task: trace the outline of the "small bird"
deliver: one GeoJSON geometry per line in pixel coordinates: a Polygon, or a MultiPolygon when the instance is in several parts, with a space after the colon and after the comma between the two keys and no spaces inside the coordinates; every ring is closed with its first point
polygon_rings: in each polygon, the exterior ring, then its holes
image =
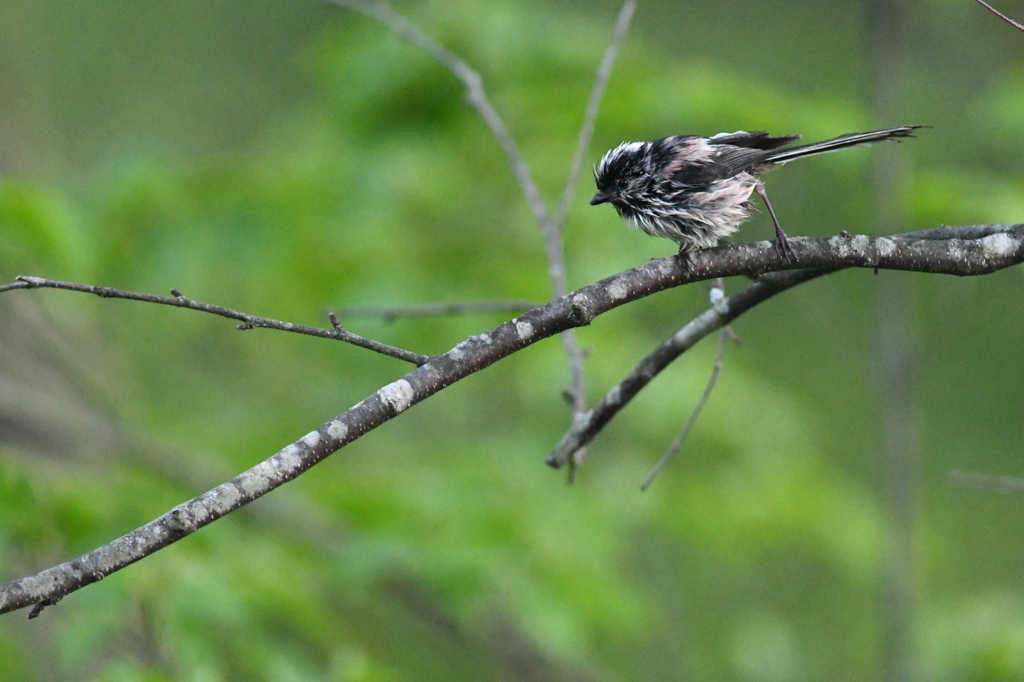
{"type": "Polygon", "coordinates": [[[772,136],[764,131],[723,133],[708,138],[697,136],[673,136],[647,142],[624,142],[604,155],[594,172],[598,191],[590,201],[591,206],[609,202],[630,226],[653,236],[666,238],[678,243],[680,255],[717,245],[720,239],[734,233],[752,212],[751,194],[756,192],[764,202],[774,223],[777,238],[776,247],[785,258],[793,259],[793,251],[769,201],[759,176],[774,167],[796,159],[871,143],[913,137],[913,131],[923,126],[912,125],[862,133],[852,133],[812,144],[782,148],[798,139],[800,135],[772,136]]]}

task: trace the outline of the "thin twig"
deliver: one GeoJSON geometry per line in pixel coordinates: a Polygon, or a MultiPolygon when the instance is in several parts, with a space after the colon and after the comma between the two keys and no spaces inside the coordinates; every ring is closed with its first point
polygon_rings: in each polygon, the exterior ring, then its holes
{"type": "Polygon", "coordinates": [[[195,310],[239,321],[238,329],[265,328],[342,341],[385,355],[421,366],[429,361],[429,357],[366,338],[344,330],[339,324],[328,329],[265,318],[217,305],[191,300],[174,289],[171,296],[166,296],[127,291],[109,287],[95,286],[29,276],[17,276],[16,282],[0,286],[0,293],[15,289],[49,288],[89,293],[105,298],[114,298],[146,302],[195,310]]]}
{"type": "Polygon", "coordinates": [[[13,290],[20,289],[27,289],[32,287],[28,283],[21,281],[16,281],[11,283],[0,285],[0,293],[13,290]]]}
{"type": "Polygon", "coordinates": [[[447,316],[466,315],[493,312],[514,312],[527,310],[540,306],[541,302],[522,300],[495,300],[446,304],[429,304],[391,307],[377,306],[361,306],[341,309],[336,313],[341,317],[348,319],[355,318],[382,318],[388,321],[408,317],[447,316]]]}
{"type": "MultiPolygon", "coordinates": [[[[729,335],[729,326],[723,326],[720,331],[716,354],[711,373],[703,392],[680,433],[641,484],[640,489],[646,491],[661,471],[681,448],[713,390],[722,369],[726,340],[729,335]]],[[[712,291],[721,291],[721,279],[718,279],[719,286],[712,291]]],[[[713,305],[719,301],[712,300],[713,305]]]]}
{"type": "MultiPolygon", "coordinates": [[[[571,203],[574,198],[582,166],[592,138],[602,99],[621,45],[628,30],[636,8],[636,0],[625,0],[617,18],[612,37],[597,70],[587,105],[575,152],[571,162],[561,200],[549,230],[543,230],[556,297],[564,295],[568,291],[564,263],[564,249],[561,233],[571,203]]],[[[567,356],[570,373],[570,391],[574,423],[581,419],[586,410],[586,392],[583,365],[584,357],[575,333],[571,331],[562,335],[563,348],[567,356]]],[[[573,482],[576,464],[582,461],[586,450],[581,448],[574,455],[568,475],[569,483],[573,482]]]]}
{"type": "Polygon", "coordinates": [[[997,10],[983,0],[976,0],[976,2],[984,7],[994,14],[1019,30],[1024,31],[1024,25],[1021,24],[1008,17],[997,10]]]}
{"type": "MultiPolygon", "coordinates": [[[[332,454],[451,385],[531,345],[573,327],[587,325],[606,312],[666,289],[712,278],[801,268],[805,270],[778,273],[793,287],[792,278],[802,272],[806,282],[824,270],[852,267],[928,272],[965,276],[986,274],[1024,262],[1024,225],[1012,226],[977,226],[964,229],[948,228],[916,238],[858,236],[792,239],[796,262],[787,261],[769,241],[730,245],[696,252],[688,264],[674,257],[656,259],[585,287],[476,336],[470,337],[379,390],[252,468],[125,535],[75,559],[0,586],[0,614],[27,607],[47,605],[168,546],[291,481],[332,454]]],[[[724,315],[712,310],[715,318],[732,318],[770,295],[747,293],[750,287],[729,298],[724,315]]],[[[764,275],[754,288],[775,275],[764,275]]]]}
{"type": "Polygon", "coordinates": [[[428,36],[402,15],[395,11],[388,2],[369,0],[329,0],[334,4],[344,7],[376,19],[413,45],[421,49],[444,66],[466,87],[468,103],[479,113],[507,156],[513,172],[535,217],[544,230],[551,224],[548,210],[530,173],[529,168],[504,122],[487,97],[481,76],[465,62],[428,36]]]}
{"type": "Polygon", "coordinates": [[[612,38],[607,47],[597,71],[585,112],[584,122],[580,132],[576,148],[559,206],[553,223],[560,229],[563,225],[575,194],[582,166],[592,138],[602,99],[621,45],[627,33],[636,8],[636,0],[626,0],[619,12],[612,38]]]}
{"type": "MultiPolygon", "coordinates": [[[[541,230],[555,299],[568,293],[568,287],[560,225],[553,220],[524,159],[503,120],[486,95],[482,77],[465,62],[428,36],[403,16],[393,10],[387,2],[372,0],[329,0],[336,4],[375,18],[412,44],[423,50],[448,69],[467,88],[467,101],[480,115],[506,154],[514,174],[541,230]]],[[[585,387],[583,369],[583,354],[574,331],[570,330],[561,336],[570,371],[570,394],[572,398],[574,421],[585,411],[585,387]]],[[[619,16],[613,43],[620,41],[619,30],[624,34],[633,12],[634,0],[627,0],[619,16]]],[[[599,71],[598,78],[591,99],[598,101],[608,78],[599,71]]],[[[602,66],[610,73],[617,46],[606,54],[602,66]]],[[[586,117],[581,138],[589,136],[586,117]]]]}
{"type": "Polygon", "coordinates": [[[711,374],[699,401],[695,406],[682,430],[665,453],[659,460],[641,484],[640,489],[645,492],[673,456],[678,453],[709,397],[716,383],[722,367],[725,347],[725,342],[727,338],[727,327],[723,327],[720,331],[716,355],[711,374]]]}
{"type": "Polygon", "coordinates": [[[948,473],[949,484],[957,486],[988,490],[1011,494],[1024,495],[1024,479],[1015,477],[999,476],[978,473],[953,470],[948,473]]]}

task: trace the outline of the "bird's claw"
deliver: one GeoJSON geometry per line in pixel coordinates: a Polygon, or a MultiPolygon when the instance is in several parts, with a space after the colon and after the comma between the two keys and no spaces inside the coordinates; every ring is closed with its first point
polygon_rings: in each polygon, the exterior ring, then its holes
{"type": "Polygon", "coordinates": [[[781,257],[788,262],[792,262],[796,260],[796,255],[788,239],[784,233],[779,232],[775,241],[775,248],[780,257],[781,257]]]}
{"type": "Polygon", "coordinates": [[[685,272],[689,273],[693,267],[692,251],[688,248],[680,247],[676,257],[685,272]]]}

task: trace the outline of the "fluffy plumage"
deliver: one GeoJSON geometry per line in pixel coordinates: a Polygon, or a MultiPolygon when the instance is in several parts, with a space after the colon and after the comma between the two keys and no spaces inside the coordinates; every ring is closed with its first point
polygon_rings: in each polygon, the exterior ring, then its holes
{"type": "Polygon", "coordinates": [[[674,136],[646,142],[625,142],[605,154],[594,171],[598,191],[589,202],[593,205],[609,202],[629,225],[650,235],[670,239],[679,245],[681,253],[717,245],[720,239],[734,233],[749,216],[752,209],[750,198],[755,191],[763,198],[775,223],[778,248],[788,257],[792,252],[784,232],[776,219],[758,176],[775,166],[797,159],[879,141],[913,137],[913,131],[922,126],[905,126],[870,132],[849,134],[821,142],[793,147],[785,147],[800,136],[772,136],[764,131],[724,133],[708,138],[696,136],[674,136]]]}

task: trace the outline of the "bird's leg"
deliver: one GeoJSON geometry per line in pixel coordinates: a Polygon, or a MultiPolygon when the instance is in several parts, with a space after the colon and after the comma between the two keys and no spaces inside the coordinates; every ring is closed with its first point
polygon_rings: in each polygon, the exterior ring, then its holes
{"type": "Polygon", "coordinates": [[[683,268],[684,272],[690,272],[693,266],[692,253],[692,247],[688,245],[680,245],[678,252],[676,256],[683,268]]]}
{"type": "Polygon", "coordinates": [[[784,231],[781,227],[774,211],[762,184],[759,180],[755,186],[755,191],[761,198],[764,202],[773,221],[777,237],[776,244],[776,248],[782,257],[790,261],[795,260],[795,254],[784,231]]]}

